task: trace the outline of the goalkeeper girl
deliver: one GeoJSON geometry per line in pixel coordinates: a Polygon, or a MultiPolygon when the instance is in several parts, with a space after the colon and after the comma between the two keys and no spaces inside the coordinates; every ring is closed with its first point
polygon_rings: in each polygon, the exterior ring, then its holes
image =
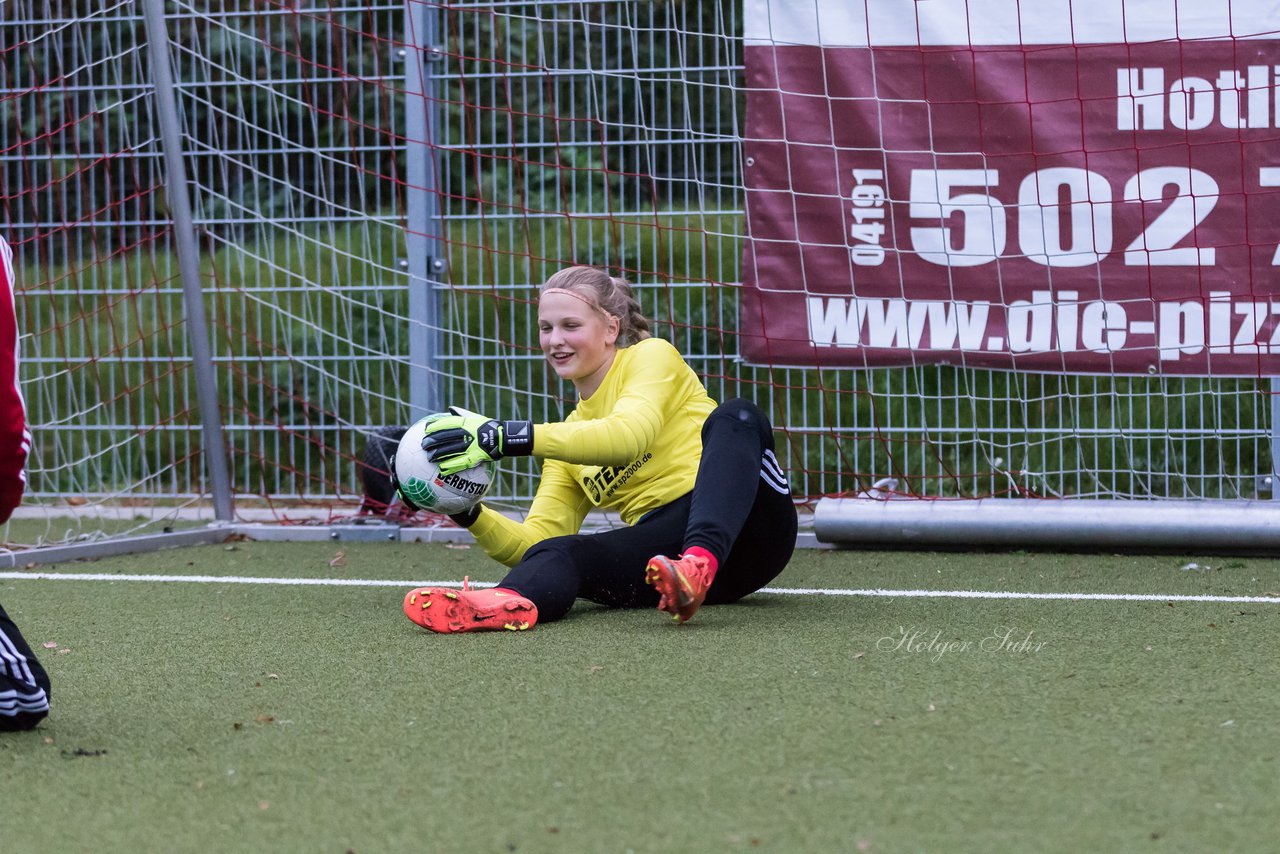
{"type": "Polygon", "coordinates": [[[445,474],[506,456],[533,455],[543,458],[541,482],[523,524],[481,505],[453,519],[468,528],[488,555],[512,568],[497,588],[485,590],[414,589],[405,595],[404,610],[412,621],[432,631],[519,630],[563,618],[578,597],[611,607],[656,607],[683,624],[704,604],[731,603],[763,587],[785,568],[795,545],[797,518],[786,477],[775,455],[771,422],[748,400],[734,399],[717,406],[673,345],[653,337],[627,282],[595,268],[578,266],[557,272],[541,288],[538,309],[541,348],[554,373],[576,386],[579,404],[563,422],[499,421],[457,409],[429,423],[422,446],[445,474]],[[578,531],[591,508],[617,511],[627,526],[585,536],[578,531]]]}

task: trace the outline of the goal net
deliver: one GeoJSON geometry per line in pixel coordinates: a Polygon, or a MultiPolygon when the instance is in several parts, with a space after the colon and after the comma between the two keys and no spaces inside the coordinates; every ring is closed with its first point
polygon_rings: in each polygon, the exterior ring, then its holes
{"type": "MultiPolygon", "coordinates": [[[[673,341],[716,398],[751,396],[771,415],[797,496],[1247,498],[1269,493],[1274,304],[1271,300],[1280,171],[1264,154],[1280,132],[1280,50],[1259,2],[1048,3],[1033,17],[1011,1],[763,0],[669,3],[175,2],[163,3],[193,221],[174,223],[143,2],[64,3],[12,0],[0,7],[3,227],[16,252],[23,378],[34,441],[27,506],[5,534],[11,548],[138,535],[207,524],[213,513],[201,419],[214,418],[225,436],[237,522],[337,523],[364,510],[366,448],[379,434],[449,403],[508,418],[561,419],[575,403],[536,348],[535,286],[568,263],[602,264],[632,281],[657,334],[673,341]],[[219,411],[200,412],[175,243],[180,230],[197,243],[219,411]]],[[[516,513],[537,486],[535,461],[504,461],[491,499],[516,513]]]]}

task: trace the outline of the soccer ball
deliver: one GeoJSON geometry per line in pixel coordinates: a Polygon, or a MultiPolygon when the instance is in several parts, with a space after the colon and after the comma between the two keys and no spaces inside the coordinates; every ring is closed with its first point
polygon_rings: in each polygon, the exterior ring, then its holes
{"type": "Polygon", "coordinates": [[[440,475],[438,465],[430,460],[421,446],[428,418],[423,418],[409,427],[400,441],[394,457],[394,466],[402,495],[421,509],[442,514],[457,514],[467,511],[480,501],[490,487],[494,474],[494,463],[488,462],[445,476],[440,475]]]}

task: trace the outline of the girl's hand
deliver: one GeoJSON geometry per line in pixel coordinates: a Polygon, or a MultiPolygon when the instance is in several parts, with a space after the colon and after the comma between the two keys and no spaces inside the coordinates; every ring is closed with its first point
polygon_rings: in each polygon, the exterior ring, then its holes
{"type": "Polygon", "coordinates": [[[508,421],[504,423],[461,408],[450,406],[448,415],[437,417],[428,424],[421,446],[431,460],[439,465],[441,475],[446,476],[486,462],[494,462],[506,456],[527,455],[532,452],[533,425],[528,421],[508,421]]]}

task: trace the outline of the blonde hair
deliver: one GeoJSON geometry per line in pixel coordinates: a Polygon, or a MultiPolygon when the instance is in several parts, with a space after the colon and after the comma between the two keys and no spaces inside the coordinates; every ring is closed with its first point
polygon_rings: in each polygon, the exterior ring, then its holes
{"type": "Polygon", "coordinates": [[[554,289],[565,291],[580,298],[594,309],[619,320],[618,347],[623,347],[651,337],[649,320],[641,313],[639,304],[633,294],[630,283],[623,278],[610,276],[603,269],[587,266],[575,266],[561,270],[550,277],[541,287],[540,295],[554,289]]]}

